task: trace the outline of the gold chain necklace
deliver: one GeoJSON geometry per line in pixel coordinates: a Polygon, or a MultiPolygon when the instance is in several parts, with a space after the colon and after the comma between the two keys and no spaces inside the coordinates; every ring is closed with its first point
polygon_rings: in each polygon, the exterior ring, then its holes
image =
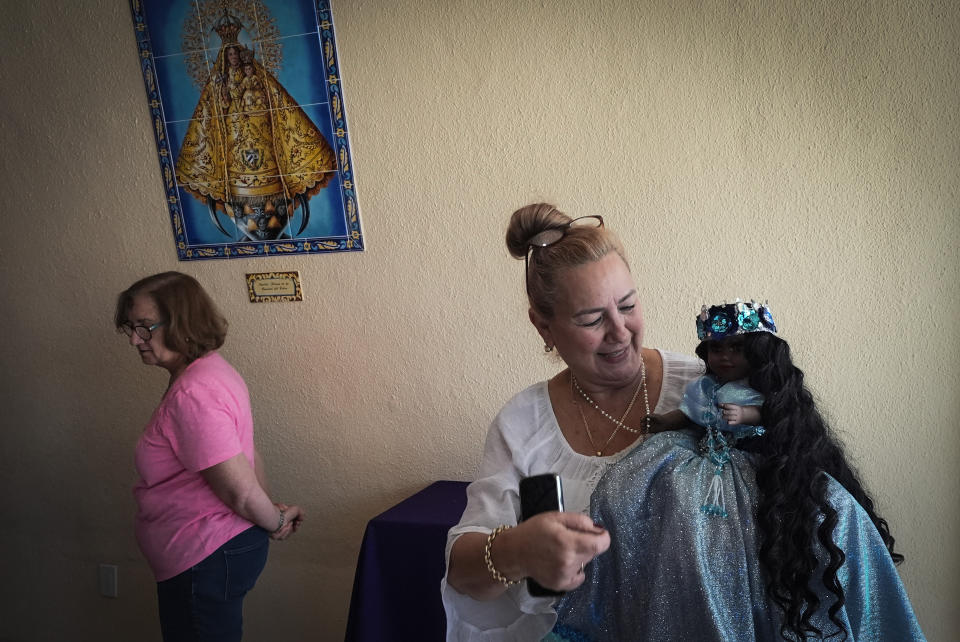
{"type": "Polygon", "coordinates": [[[587,433],[588,438],[592,448],[596,451],[596,456],[601,458],[603,449],[604,449],[608,446],[619,431],[619,426],[612,431],[610,436],[601,448],[597,448],[591,433],[586,419],[581,406],[574,401],[574,403],[577,407],[587,433]]]}
{"type": "MultiPolygon", "coordinates": [[[[650,417],[648,393],[646,381],[645,363],[641,356],[641,380],[636,389],[626,410],[619,420],[600,408],[582,389],[571,371],[571,384],[580,394],[583,398],[605,417],[614,423],[616,427],[601,448],[597,448],[592,436],[588,423],[581,407],[574,398],[573,402],[577,407],[587,433],[588,439],[597,456],[602,456],[602,451],[610,444],[621,428],[635,434],[644,434],[649,433],[650,425],[650,417]],[[631,411],[642,387],[644,393],[645,417],[645,430],[639,430],[626,425],[624,421],[631,411]]],[[[574,397],[572,389],[570,395],[574,397]]]]}

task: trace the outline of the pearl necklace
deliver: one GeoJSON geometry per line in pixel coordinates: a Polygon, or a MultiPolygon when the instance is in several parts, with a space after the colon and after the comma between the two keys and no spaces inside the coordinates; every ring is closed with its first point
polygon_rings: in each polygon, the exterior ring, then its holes
{"type": "Polygon", "coordinates": [[[591,445],[596,451],[596,456],[602,456],[602,452],[612,441],[621,428],[635,434],[648,434],[650,430],[650,414],[648,392],[646,381],[645,363],[641,356],[641,379],[625,412],[619,420],[602,409],[579,385],[571,371],[571,383],[585,400],[601,414],[617,426],[602,447],[598,449],[592,437],[586,418],[580,405],[573,401],[578,408],[591,445]],[[642,387],[644,393],[645,419],[644,429],[636,429],[626,425],[624,421],[631,411],[642,387]]]}

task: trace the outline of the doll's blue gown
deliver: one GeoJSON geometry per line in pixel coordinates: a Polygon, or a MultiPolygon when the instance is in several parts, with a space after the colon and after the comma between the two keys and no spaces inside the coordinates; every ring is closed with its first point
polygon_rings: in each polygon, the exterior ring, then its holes
{"type": "MultiPolygon", "coordinates": [[[[585,567],[586,582],[557,601],[558,623],[545,640],[564,641],[696,640],[709,641],[780,640],[781,610],[768,598],[758,555],[759,543],[754,517],[759,495],[749,454],[735,448],[736,438],[756,433],[753,426],[723,426],[731,447],[722,449],[726,459],[718,467],[717,458],[702,454],[703,431],[689,430],[656,433],[606,473],[591,497],[591,517],[610,531],[611,547],[585,567]],[[714,506],[719,483],[726,517],[704,507],[714,506]]],[[[829,478],[828,497],[839,516],[833,539],[847,556],[838,574],[847,601],[838,614],[851,641],[925,640],[884,542],[864,510],[838,482],[829,478]]],[[[680,409],[695,423],[716,422],[720,413],[715,404],[762,405],[763,397],[740,381],[721,385],[708,374],[689,384],[680,409]]],[[[811,620],[826,636],[837,630],[826,614],[836,597],[818,582],[822,608],[811,620]]]]}

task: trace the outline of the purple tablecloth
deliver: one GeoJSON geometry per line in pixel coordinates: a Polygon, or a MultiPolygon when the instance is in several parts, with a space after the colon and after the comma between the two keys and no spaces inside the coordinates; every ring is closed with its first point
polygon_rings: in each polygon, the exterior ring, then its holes
{"type": "Polygon", "coordinates": [[[466,504],[466,482],[438,481],[370,520],[367,526],[357,564],[346,634],[346,642],[382,642],[392,640],[445,640],[445,618],[440,595],[440,581],[445,571],[444,549],[448,530],[459,521],[466,504]]]}

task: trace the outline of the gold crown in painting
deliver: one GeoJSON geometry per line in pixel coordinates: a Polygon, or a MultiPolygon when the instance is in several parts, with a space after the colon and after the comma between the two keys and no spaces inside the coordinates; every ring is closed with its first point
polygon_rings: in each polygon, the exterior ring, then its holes
{"type": "Polygon", "coordinates": [[[223,16],[218,19],[212,28],[218,35],[223,43],[234,43],[238,42],[237,37],[243,26],[239,19],[232,15],[224,8],[223,16]]]}

